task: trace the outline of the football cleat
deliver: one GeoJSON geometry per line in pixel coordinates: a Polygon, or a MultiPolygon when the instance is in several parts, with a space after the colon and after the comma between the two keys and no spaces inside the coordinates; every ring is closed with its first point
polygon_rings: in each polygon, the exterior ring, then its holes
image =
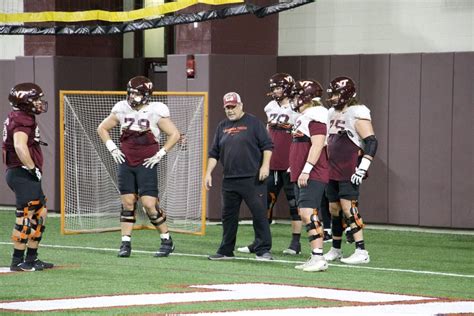
{"type": "Polygon", "coordinates": [[[130,257],[131,253],[131,242],[127,241],[123,241],[121,245],[119,250],[118,257],[130,257]]]}
{"type": "Polygon", "coordinates": [[[17,264],[12,264],[10,267],[10,271],[24,271],[31,272],[36,271],[35,267],[34,262],[26,262],[24,261],[17,264]]]}
{"type": "Polygon", "coordinates": [[[235,259],[234,255],[225,255],[217,253],[216,254],[208,256],[208,259],[213,261],[226,260],[230,260],[235,259]]]}
{"type": "Polygon", "coordinates": [[[54,264],[52,263],[45,262],[39,259],[36,259],[33,263],[34,267],[36,271],[40,271],[46,269],[50,269],[54,267],[54,264]]]}
{"type": "Polygon", "coordinates": [[[171,237],[168,239],[161,239],[161,244],[160,249],[156,252],[154,256],[157,257],[166,257],[170,255],[175,249],[175,247],[171,238],[171,237]]]}
{"type": "Polygon", "coordinates": [[[302,270],[306,272],[312,272],[323,271],[327,270],[328,266],[328,264],[324,257],[320,255],[312,255],[305,266],[302,270]]]}
{"type": "Polygon", "coordinates": [[[343,250],[332,247],[331,247],[330,251],[325,254],[324,255],[325,260],[328,261],[334,261],[342,258],[342,251],[343,250]]]}
{"type": "Polygon", "coordinates": [[[243,247],[241,247],[237,248],[237,251],[241,253],[255,253],[255,246],[253,243],[247,246],[243,247]]]}
{"type": "Polygon", "coordinates": [[[365,264],[370,262],[370,258],[368,254],[368,251],[360,249],[356,249],[354,253],[349,257],[345,258],[342,258],[340,261],[347,264],[365,264]]]}
{"type": "Polygon", "coordinates": [[[290,246],[287,249],[283,250],[283,253],[289,255],[297,255],[301,253],[301,244],[298,242],[291,242],[290,246]]]}

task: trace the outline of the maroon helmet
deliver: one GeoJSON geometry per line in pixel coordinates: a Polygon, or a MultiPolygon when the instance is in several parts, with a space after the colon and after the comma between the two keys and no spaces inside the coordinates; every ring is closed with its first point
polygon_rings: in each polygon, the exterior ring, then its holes
{"type": "Polygon", "coordinates": [[[292,76],[286,73],[276,73],[269,79],[270,93],[271,97],[278,102],[283,100],[283,99],[287,97],[291,97],[292,90],[295,82],[292,76]],[[283,91],[281,96],[277,96],[274,92],[274,89],[280,87],[284,90],[283,91]]]}
{"type": "Polygon", "coordinates": [[[127,100],[131,107],[135,107],[143,105],[147,103],[152,94],[153,90],[153,84],[149,78],[142,76],[136,76],[129,80],[127,87],[127,100]],[[133,98],[132,96],[133,93],[133,98]]]}
{"type": "Polygon", "coordinates": [[[48,103],[41,99],[44,95],[42,89],[37,85],[33,83],[21,83],[14,86],[11,90],[8,98],[12,107],[19,110],[32,114],[39,114],[47,112],[48,108],[48,103]]]}
{"type": "Polygon", "coordinates": [[[354,81],[348,77],[342,76],[336,78],[332,80],[327,90],[328,95],[329,99],[335,94],[339,94],[340,96],[339,100],[336,103],[332,102],[331,105],[337,108],[342,108],[352,100],[356,95],[356,90],[354,81]]]}
{"type": "Polygon", "coordinates": [[[292,108],[296,111],[302,106],[306,104],[311,104],[313,99],[317,98],[321,98],[323,92],[322,87],[320,83],[314,80],[298,80],[295,84],[293,91],[295,98],[295,103],[292,108]]]}

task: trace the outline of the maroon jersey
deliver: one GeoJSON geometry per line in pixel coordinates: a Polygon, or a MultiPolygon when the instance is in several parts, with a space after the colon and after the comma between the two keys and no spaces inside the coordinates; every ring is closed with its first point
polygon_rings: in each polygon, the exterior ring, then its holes
{"type": "MultiPolygon", "coordinates": [[[[291,144],[290,155],[290,167],[291,181],[296,182],[302,171],[307,160],[312,143],[311,144],[310,136],[321,135],[326,135],[327,131],[325,123],[313,121],[308,122],[309,136],[303,134],[303,133],[296,131],[293,135],[293,143],[291,144]]],[[[309,174],[309,179],[319,181],[325,183],[329,182],[329,175],[327,155],[326,150],[326,146],[324,146],[317,162],[309,174]]]]}
{"type": "Polygon", "coordinates": [[[274,99],[267,104],[264,110],[266,113],[268,121],[267,125],[270,136],[274,145],[273,153],[270,162],[270,170],[281,170],[286,171],[289,166],[289,153],[292,140],[291,131],[295,123],[297,118],[300,114],[293,111],[289,105],[285,107],[279,105],[274,99]]]}
{"type": "Polygon", "coordinates": [[[328,150],[330,173],[330,179],[337,181],[350,181],[352,175],[357,167],[362,150],[363,142],[355,127],[356,122],[360,119],[371,120],[370,111],[365,105],[353,105],[341,111],[336,111],[333,107],[329,111],[329,118],[330,122],[328,134],[328,150]]]}
{"type": "Polygon", "coordinates": [[[3,160],[7,169],[23,166],[23,164],[19,158],[15,150],[13,137],[16,132],[22,132],[26,133],[28,137],[27,144],[31,158],[35,164],[35,166],[42,170],[43,162],[43,157],[39,142],[40,138],[40,133],[34,115],[21,111],[11,111],[4,122],[3,137],[3,160]]]}

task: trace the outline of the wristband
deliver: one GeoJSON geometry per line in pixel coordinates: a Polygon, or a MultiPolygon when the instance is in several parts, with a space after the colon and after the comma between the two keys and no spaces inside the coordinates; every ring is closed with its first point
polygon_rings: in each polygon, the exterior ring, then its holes
{"type": "Polygon", "coordinates": [[[365,157],[363,157],[358,167],[360,169],[367,171],[371,163],[371,160],[365,157]]]}
{"type": "Polygon", "coordinates": [[[162,157],[167,154],[167,150],[166,152],[165,148],[161,148],[158,153],[160,153],[158,154],[162,157]]]}
{"type": "Polygon", "coordinates": [[[105,144],[107,148],[109,151],[110,152],[111,152],[116,149],[118,148],[114,142],[110,139],[108,140],[107,140],[105,144]]]}
{"type": "Polygon", "coordinates": [[[309,174],[313,168],[315,166],[309,162],[306,162],[302,171],[302,173],[304,173],[309,174]]]}

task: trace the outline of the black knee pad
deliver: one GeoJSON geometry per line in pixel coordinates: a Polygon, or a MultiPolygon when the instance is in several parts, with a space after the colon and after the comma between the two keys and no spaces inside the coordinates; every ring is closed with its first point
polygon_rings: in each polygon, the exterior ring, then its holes
{"type": "Polygon", "coordinates": [[[288,201],[289,205],[290,215],[292,221],[301,221],[301,218],[299,214],[298,215],[298,210],[297,206],[296,199],[293,198],[288,201]]]}
{"type": "Polygon", "coordinates": [[[122,210],[120,214],[120,222],[133,223],[135,223],[136,222],[135,209],[131,210],[124,210],[122,207],[122,210]]]}

